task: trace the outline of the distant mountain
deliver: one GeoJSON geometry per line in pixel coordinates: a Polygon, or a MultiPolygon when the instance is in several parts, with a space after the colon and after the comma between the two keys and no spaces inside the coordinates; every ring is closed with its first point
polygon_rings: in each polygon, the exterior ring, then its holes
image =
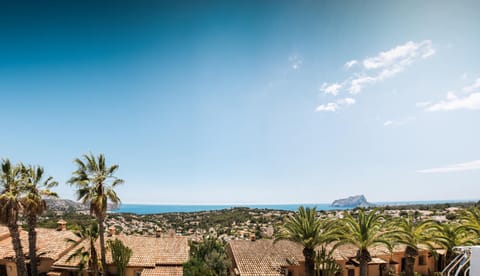
{"type": "MultiPolygon", "coordinates": [[[[83,204],[79,202],[67,199],[53,198],[47,198],[45,199],[47,206],[48,209],[54,211],[63,211],[67,212],[76,211],[89,211],[89,206],[87,202],[87,204],[83,204]]],[[[114,205],[110,203],[108,203],[108,205],[107,210],[111,211],[117,209],[117,206],[114,205]]]]}
{"type": "Polygon", "coordinates": [[[345,198],[334,200],[331,205],[333,207],[353,207],[351,208],[358,207],[363,207],[363,208],[376,206],[373,204],[368,202],[364,195],[355,195],[357,196],[352,196],[345,198]]]}
{"type": "Polygon", "coordinates": [[[88,210],[88,207],[84,205],[83,204],[72,200],[55,198],[49,198],[45,199],[47,206],[48,209],[54,211],[81,211],[88,210]]]}

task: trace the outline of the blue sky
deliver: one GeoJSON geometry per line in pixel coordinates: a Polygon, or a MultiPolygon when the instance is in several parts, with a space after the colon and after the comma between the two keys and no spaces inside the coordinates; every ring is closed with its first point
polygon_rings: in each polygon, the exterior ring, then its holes
{"type": "Polygon", "coordinates": [[[74,198],[74,189],[64,184],[75,168],[72,160],[84,153],[105,153],[108,161],[121,165],[117,175],[127,182],[118,191],[123,202],[166,203],[319,203],[350,195],[363,194],[371,201],[477,199],[480,174],[480,62],[479,1],[217,1],[82,1],[6,3],[0,11],[0,94],[2,125],[0,139],[0,157],[44,166],[47,172],[62,183],[57,190],[62,197],[74,198]]]}

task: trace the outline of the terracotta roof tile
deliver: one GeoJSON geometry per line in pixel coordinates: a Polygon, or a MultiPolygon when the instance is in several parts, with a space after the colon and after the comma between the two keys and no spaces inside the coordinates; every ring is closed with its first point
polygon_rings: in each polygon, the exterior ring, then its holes
{"type": "Polygon", "coordinates": [[[183,276],[183,267],[181,266],[158,266],[152,269],[145,269],[143,270],[141,275],[144,276],[183,276]]]}
{"type": "MultiPolygon", "coordinates": [[[[165,237],[159,238],[153,237],[135,236],[117,235],[119,236],[108,237],[106,240],[118,238],[120,240],[128,247],[132,249],[133,253],[130,259],[128,266],[151,267],[155,267],[155,265],[181,265],[189,260],[189,249],[188,242],[186,237],[165,237]]],[[[58,266],[75,266],[78,264],[78,260],[71,260],[71,262],[66,261],[69,255],[68,253],[64,256],[53,265],[58,266]]],[[[89,246],[88,241],[84,241],[69,252],[74,252],[77,248],[84,247],[88,250],[89,246]]],[[[106,258],[108,263],[112,263],[112,259],[110,251],[107,251],[106,258]]],[[[98,241],[96,247],[98,252],[100,252],[98,241]]]]}
{"type": "Polygon", "coordinates": [[[287,241],[280,241],[274,244],[272,240],[259,240],[255,241],[237,240],[229,241],[229,246],[233,255],[238,270],[241,275],[257,275],[274,276],[281,275],[281,266],[298,265],[300,261],[303,261],[302,247],[295,243],[287,241]]]}
{"type": "MultiPolygon", "coordinates": [[[[66,238],[77,240],[79,239],[70,231],[58,231],[53,229],[49,229],[37,228],[37,250],[42,258],[49,258],[53,260],[56,260],[62,256],[71,246],[70,244],[66,242],[66,238]]],[[[12,258],[15,254],[12,247],[11,238],[9,237],[0,241],[0,259],[8,258],[12,258]]],[[[21,241],[25,255],[28,255],[28,235],[27,231],[21,231],[20,234],[21,241]]]]}

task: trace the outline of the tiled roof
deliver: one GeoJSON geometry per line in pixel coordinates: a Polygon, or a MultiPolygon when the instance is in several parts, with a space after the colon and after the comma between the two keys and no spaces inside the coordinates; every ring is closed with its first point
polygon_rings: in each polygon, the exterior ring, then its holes
{"type": "MultiPolygon", "coordinates": [[[[303,249],[300,245],[289,241],[280,241],[274,244],[273,240],[258,240],[254,241],[240,240],[233,240],[229,242],[229,247],[233,255],[234,261],[239,274],[243,276],[258,275],[281,275],[281,266],[297,265],[301,262],[304,262],[303,249]]],[[[337,260],[346,260],[356,256],[358,249],[352,245],[341,245],[333,253],[333,257],[337,260]]],[[[380,256],[387,256],[391,254],[385,246],[381,245],[369,248],[369,251],[375,263],[382,263],[386,261],[375,257],[380,256]]],[[[400,245],[394,247],[393,252],[404,252],[405,246],[400,245]]],[[[329,245],[326,250],[331,250],[334,245],[329,245]]]]}
{"type": "Polygon", "coordinates": [[[0,240],[2,240],[9,237],[9,232],[8,228],[4,226],[0,226],[0,240]]]}
{"type": "Polygon", "coordinates": [[[241,275],[249,276],[250,275],[257,275],[274,276],[281,275],[281,266],[296,265],[304,259],[301,246],[295,243],[287,241],[279,241],[273,244],[273,240],[259,240],[255,241],[239,240],[233,240],[228,243],[230,248],[238,270],[241,275]]]}
{"type": "MultiPolygon", "coordinates": [[[[154,237],[134,236],[119,235],[117,236],[110,237],[106,240],[118,238],[128,247],[132,249],[133,253],[130,259],[128,266],[153,267],[156,265],[181,265],[189,260],[189,249],[188,242],[186,237],[166,237],[158,238],[154,237]]],[[[68,253],[55,263],[54,266],[71,267],[78,265],[78,260],[66,261],[69,255],[68,253]]],[[[87,250],[90,244],[86,241],[84,241],[72,250],[69,252],[73,252],[78,248],[84,246],[87,250]]],[[[112,259],[110,251],[107,250],[106,255],[107,263],[112,263],[112,259]]],[[[99,245],[97,241],[97,252],[100,252],[99,245]]]]}
{"type": "Polygon", "coordinates": [[[141,274],[141,276],[183,276],[183,267],[181,266],[157,266],[157,267],[150,269],[144,269],[141,274]]]}
{"type": "MultiPolygon", "coordinates": [[[[57,231],[53,229],[49,229],[37,228],[37,250],[42,258],[49,258],[53,260],[56,260],[61,257],[63,253],[68,250],[71,246],[71,244],[67,243],[66,240],[67,239],[79,240],[72,232],[68,231],[57,231]]],[[[11,258],[15,256],[12,245],[11,238],[9,237],[0,241],[0,259],[11,258]]],[[[22,230],[20,234],[21,241],[25,255],[28,255],[28,235],[27,231],[22,230]]]]}

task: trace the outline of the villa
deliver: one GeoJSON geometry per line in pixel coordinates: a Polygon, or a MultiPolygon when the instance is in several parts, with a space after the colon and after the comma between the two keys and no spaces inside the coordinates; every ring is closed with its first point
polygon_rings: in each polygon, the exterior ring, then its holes
{"type": "MultiPolygon", "coordinates": [[[[116,235],[111,227],[106,240],[118,238],[127,246],[132,249],[132,255],[127,266],[126,273],[127,276],[138,276],[142,275],[155,276],[179,276],[183,275],[183,269],[182,265],[189,260],[189,247],[187,238],[173,235],[168,235],[164,236],[159,233],[155,236],[129,236],[121,234],[116,235]]],[[[37,249],[40,257],[39,262],[39,272],[41,275],[56,276],[64,276],[77,275],[79,260],[75,258],[67,261],[70,255],[77,249],[83,246],[87,250],[89,250],[89,242],[86,240],[80,240],[75,236],[73,232],[66,230],[65,221],[59,221],[59,229],[37,229],[38,236],[37,249]],[[72,244],[65,241],[68,239],[77,239],[78,243],[72,244]]],[[[13,260],[15,254],[13,250],[10,236],[6,227],[0,227],[0,275],[11,276],[17,275],[15,262],[13,260]]],[[[21,239],[25,255],[28,256],[28,239],[26,231],[21,230],[21,239]]],[[[116,273],[116,267],[112,262],[112,258],[110,253],[107,249],[107,268],[110,273],[116,273]]],[[[98,241],[96,247],[99,256],[100,253],[98,241]]]]}
{"type": "MultiPolygon", "coordinates": [[[[298,244],[288,241],[280,241],[274,244],[273,240],[253,240],[233,240],[228,242],[227,249],[227,253],[232,263],[232,271],[234,275],[243,276],[263,275],[270,276],[304,276],[304,257],[302,252],[303,248],[298,244]]],[[[384,246],[378,246],[371,249],[372,261],[368,264],[368,276],[378,276],[387,275],[388,270],[397,274],[405,269],[405,261],[404,254],[405,246],[396,246],[391,253],[384,246]]],[[[357,250],[351,246],[342,246],[333,251],[333,256],[338,264],[342,267],[342,272],[341,276],[360,276],[359,261],[355,258],[357,250]]],[[[432,255],[427,249],[421,249],[417,258],[416,258],[414,270],[422,275],[427,275],[436,271],[438,267],[438,263],[432,255]]],[[[445,253],[441,250],[437,250],[439,254],[445,253]]]]}

